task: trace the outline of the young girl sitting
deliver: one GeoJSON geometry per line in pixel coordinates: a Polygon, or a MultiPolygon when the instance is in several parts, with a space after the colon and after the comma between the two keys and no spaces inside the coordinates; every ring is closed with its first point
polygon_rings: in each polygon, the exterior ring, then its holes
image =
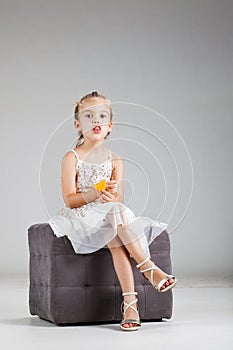
{"type": "Polygon", "coordinates": [[[123,300],[121,307],[123,318],[120,324],[121,328],[128,331],[137,330],[141,325],[137,303],[138,299],[132,296],[137,295],[134,284],[134,277],[130,257],[136,261],[137,267],[146,279],[150,281],[158,292],[164,292],[174,287],[176,283],[176,277],[165,273],[150,260],[149,244],[162,232],[167,228],[167,224],[147,217],[136,217],[132,210],[124,204],[124,191],[123,187],[124,167],[123,160],[120,155],[104,147],[104,141],[112,129],[112,109],[110,100],[95,91],[80,98],[75,108],[75,116],[74,125],[80,134],[76,148],[67,152],[62,159],[61,172],[61,185],[64,204],[57,214],[49,219],[49,223],[57,237],[66,235],[70,240],[75,252],[79,254],[87,254],[103,248],[109,249],[111,253],[114,267],[122,290],[123,300]]]}

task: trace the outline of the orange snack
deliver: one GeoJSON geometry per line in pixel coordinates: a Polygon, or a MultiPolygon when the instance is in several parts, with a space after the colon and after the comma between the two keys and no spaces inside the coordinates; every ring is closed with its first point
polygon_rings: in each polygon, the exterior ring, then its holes
{"type": "Polygon", "coordinates": [[[102,180],[101,181],[94,184],[92,186],[98,190],[99,191],[101,191],[105,189],[106,187],[106,179],[102,180]]]}

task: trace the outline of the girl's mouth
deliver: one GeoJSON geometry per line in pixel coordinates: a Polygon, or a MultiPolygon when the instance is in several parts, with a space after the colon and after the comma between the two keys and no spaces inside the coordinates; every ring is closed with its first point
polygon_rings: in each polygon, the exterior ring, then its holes
{"type": "Polygon", "coordinates": [[[94,133],[96,133],[97,134],[101,132],[101,127],[99,126],[97,126],[92,129],[94,133]]]}

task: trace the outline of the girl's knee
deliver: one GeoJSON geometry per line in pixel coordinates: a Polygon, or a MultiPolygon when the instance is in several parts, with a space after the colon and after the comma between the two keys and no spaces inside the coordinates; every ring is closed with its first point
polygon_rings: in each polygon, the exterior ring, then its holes
{"type": "Polygon", "coordinates": [[[123,224],[118,224],[117,229],[117,233],[119,236],[120,238],[121,236],[124,232],[126,230],[126,226],[128,226],[123,224]]]}

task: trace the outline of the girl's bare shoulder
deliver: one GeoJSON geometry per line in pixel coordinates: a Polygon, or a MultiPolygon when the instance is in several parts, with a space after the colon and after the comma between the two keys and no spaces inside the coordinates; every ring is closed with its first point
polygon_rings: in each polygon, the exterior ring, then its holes
{"type": "Polygon", "coordinates": [[[63,155],[62,159],[62,163],[73,163],[77,160],[77,156],[75,154],[71,149],[70,151],[68,151],[63,155]]]}
{"type": "Polygon", "coordinates": [[[116,160],[119,159],[117,160],[121,159],[121,156],[117,153],[112,151],[112,160],[116,160]]]}

